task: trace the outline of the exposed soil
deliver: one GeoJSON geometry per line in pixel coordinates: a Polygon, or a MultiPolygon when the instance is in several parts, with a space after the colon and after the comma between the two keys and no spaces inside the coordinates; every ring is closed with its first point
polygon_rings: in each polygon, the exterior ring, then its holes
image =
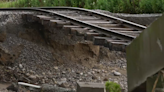
{"type": "MultiPolygon", "coordinates": [[[[1,24],[1,28],[0,33],[5,30],[6,34],[3,34],[6,38],[0,42],[0,55],[1,53],[0,62],[1,62],[0,69],[0,82],[16,82],[21,81],[39,85],[44,84],[50,84],[55,85],[66,88],[70,88],[75,89],[77,81],[86,82],[103,82],[108,80],[116,82],[120,84],[122,88],[127,89],[126,61],[125,57],[125,53],[113,51],[111,51],[107,48],[93,45],[92,42],[86,41],[81,37],[73,35],[67,34],[61,29],[55,28],[51,29],[51,28],[47,29],[38,23],[25,23],[20,16],[22,14],[11,14],[3,20],[3,24],[1,24]]],[[[3,14],[0,15],[3,16],[3,14]]]]}

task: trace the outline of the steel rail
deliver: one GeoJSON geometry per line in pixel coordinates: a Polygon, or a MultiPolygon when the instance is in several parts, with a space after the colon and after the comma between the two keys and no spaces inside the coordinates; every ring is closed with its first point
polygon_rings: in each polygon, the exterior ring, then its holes
{"type": "Polygon", "coordinates": [[[42,7],[39,9],[53,9],[62,10],[60,9],[67,10],[76,10],[84,12],[89,12],[87,13],[95,15],[109,19],[115,20],[116,21],[120,21],[126,25],[132,26],[138,28],[142,30],[146,28],[147,28],[147,27],[136,23],[125,20],[120,18],[109,15],[102,13],[91,10],[86,9],[82,8],[72,7],[42,7]]]}
{"type": "Polygon", "coordinates": [[[43,9],[35,8],[1,8],[0,11],[21,11],[19,10],[25,11],[23,10],[35,11],[39,12],[48,13],[51,15],[58,17],[65,20],[70,21],[74,23],[83,26],[81,27],[86,27],[86,26],[97,31],[98,32],[102,33],[109,36],[113,35],[114,36],[125,39],[130,41],[134,39],[136,37],[122,33],[120,33],[116,31],[108,29],[102,27],[87,23],[71,17],[69,17],[65,15],[52,11],[43,9]]]}
{"type": "MultiPolygon", "coordinates": [[[[133,22],[126,20],[116,17],[102,13],[91,10],[86,9],[82,8],[72,7],[36,7],[34,8],[45,9],[51,9],[62,10],[60,9],[65,10],[77,10],[83,12],[87,12],[87,13],[95,15],[109,19],[111,19],[117,21],[122,21],[120,22],[124,23],[124,25],[132,26],[138,29],[138,28],[142,30],[147,28],[147,27],[133,22]]],[[[4,9],[9,9],[7,8],[1,8],[4,9]]]]}
{"type": "MultiPolygon", "coordinates": [[[[91,10],[86,9],[82,8],[72,7],[36,7],[34,8],[43,9],[51,9],[62,10],[60,9],[65,10],[77,10],[83,12],[87,12],[87,13],[95,15],[109,19],[115,20],[116,21],[120,21],[126,25],[132,26],[138,28],[142,30],[148,27],[132,22],[127,20],[126,20],[116,17],[102,13],[91,10]]],[[[0,10],[6,9],[10,9],[8,8],[0,8],[0,10]]]]}

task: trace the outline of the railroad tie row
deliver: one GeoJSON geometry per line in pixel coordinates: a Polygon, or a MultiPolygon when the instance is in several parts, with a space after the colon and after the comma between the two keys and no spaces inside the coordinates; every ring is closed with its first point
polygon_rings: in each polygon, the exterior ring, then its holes
{"type": "MultiPolygon", "coordinates": [[[[107,47],[111,50],[121,51],[125,51],[126,47],[129,43],[128,41],[122,40],[112,36],[107,36],[101,33],[99,33],[91,29],[86,27],[87,28],[81,27],[82,26],[72,24],[71,22],[62,20],[48,16],[42,15],[36,15],[28,14],[24,14],[23,16],[22,14],[22,18],[26,21],[31,22],[37,22],[41,24],[46,28],[48,29],[51,27],[49,26],[58,28],[63,29],[64,29],[65,33],[74,35],[79,36],[83,36],[85,40],[93,41],[94,45],[98,45],[102,46],[107,47]]],[[[111,26],[115,26],[119,24],[106,24],[106,26],[110,25],[111,26]]],[[[126,31],[121,31],[123,32],[121,33],[126,33],[126,31]]],[[[126,30],[128,28],[124,29],[126,30]]],[[[119,28],[114,28],[117,29],[119,28]]],[[[130,28],[129,30],[131,30],[130,28]]]]}

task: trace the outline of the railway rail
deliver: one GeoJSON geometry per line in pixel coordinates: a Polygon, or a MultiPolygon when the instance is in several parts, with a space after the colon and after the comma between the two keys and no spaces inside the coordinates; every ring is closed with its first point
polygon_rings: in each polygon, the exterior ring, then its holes
{"type": "Polygon", "coordinates": [[[141,25],[125,20],[112,16],[100,13],[90,10],[80,8],[68,7],[56,7],[54,8],[41,7],[37,8],[4,8],[0,9],[0,11],[27,11],[38,12],[35,14],[26,14],[24,17],[31,19],[36,20],[45,25],[50,22],[52,23],[52,22],[56,25],[58,25],[58,27],[66,29],[71,34],[82,36],[84,36],[85,40],[91,40],[96,45],[101,45],[107,47],[109,47],[109,49],[114,50],[125,51],[125,47],[143,31],[146,27],[142,25],[141,25]]]}

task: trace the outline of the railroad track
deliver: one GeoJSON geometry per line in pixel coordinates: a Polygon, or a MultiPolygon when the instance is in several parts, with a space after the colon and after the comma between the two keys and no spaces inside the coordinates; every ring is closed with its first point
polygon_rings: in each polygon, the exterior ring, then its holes
{"type": "Polygon", "coordinates": [[[64,29],[70,34],[76,35],[79,36],[84,36],[85,40],[91,40],[96,45],[101,45],[107,47],[111,50],[114,50],[125,51],[126,46],[142,32],[146,27],[142,25],[141,25],[125,20],[112,16],[100,13],[90,10],[80,8],[66,7],[58,7],[54,8],[8,8],[0,9],[2,11],[29,11],[38,12],[34,14],[29,14],[23,15],[24,18],[29,19],[40,22],[43,26],[48,27],[50,23],[51,24],[52,24],[56,27],[58,27],[64,29]]]}

